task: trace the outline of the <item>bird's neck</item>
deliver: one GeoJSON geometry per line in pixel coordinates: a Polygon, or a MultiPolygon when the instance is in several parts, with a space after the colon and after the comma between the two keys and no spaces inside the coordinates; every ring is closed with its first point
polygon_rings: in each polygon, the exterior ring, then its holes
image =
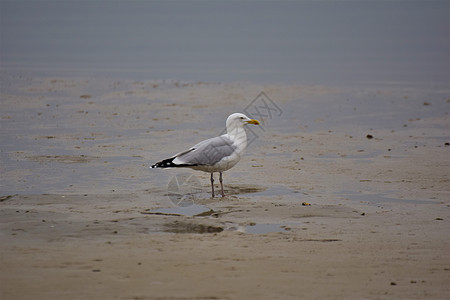
{"type": "Polygon", "coordinates": [[[229,137],[233,142],[235,144],[241,149],[245,149],[247,145],[247,138],[245,130],[243,126],[227,126],[227,133],[229,137]]]}

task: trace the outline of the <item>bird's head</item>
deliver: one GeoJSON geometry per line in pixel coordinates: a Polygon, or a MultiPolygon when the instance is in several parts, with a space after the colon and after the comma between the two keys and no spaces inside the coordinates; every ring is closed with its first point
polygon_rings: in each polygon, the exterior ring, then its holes
{"type": "Polygon", "coordinates": [[[233,113],[228,117],[226,122],[227,128],[230,126],[234,127],[235,126],[241,126],[249,124],[258,125],[260,124],[258,120],[252,119],[241,113],[233,113]]]}

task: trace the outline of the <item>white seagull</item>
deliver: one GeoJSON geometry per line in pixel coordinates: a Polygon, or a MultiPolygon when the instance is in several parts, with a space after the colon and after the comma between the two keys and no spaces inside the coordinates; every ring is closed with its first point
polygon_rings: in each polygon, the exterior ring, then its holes
{"type": "Polygon", "coordinates": [[[179,153],[167,159],[165,159],[152,165],[151,168],[170,168],[185,167],[211,173],[211,181],[212,197],[214,197],[214,181],[213,172],[219,172],[219,179],[221,187],[221,193],[223,198],[225,196],[223,188],[222,172],[227,171],[239,162],[240,158],[247,146],[247,138],[244,125],[249,124],[259,125],[258,120],[252,119],[241,113],[233,113],[227,118],[226,123],[227,134],[205,140],[199,143],[187,150],[179,153]]]}

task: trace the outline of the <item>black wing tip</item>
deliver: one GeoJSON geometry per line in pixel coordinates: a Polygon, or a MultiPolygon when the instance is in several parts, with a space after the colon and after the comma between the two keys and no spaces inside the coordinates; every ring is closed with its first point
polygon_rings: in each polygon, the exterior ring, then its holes
{"type": "Polygon", "coordinates": [[[174,164],[173,161],[175,158],[176,157],[171,157],[173,158],[166,159],[156,163],[150,167],[153,168],[168,168],[185,167],[190,167],[199,165],[197,164],[174,164]]]}
{"type": "Polygon", "coordinates": [[[159,162],[158,162],[151,166],[151,168],[165,168],[176,167],[176,166],[173,162],[174,158],[170,158],[168,159],[163,160],[159,162]]]}

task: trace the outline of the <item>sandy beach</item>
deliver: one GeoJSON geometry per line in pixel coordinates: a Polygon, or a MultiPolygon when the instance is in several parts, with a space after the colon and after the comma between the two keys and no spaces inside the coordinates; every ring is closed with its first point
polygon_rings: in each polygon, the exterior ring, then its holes
{"type": "Polygon", "coordinates": [[[56,78],[3,75],[0,122],[2,151],[0,214],[0,299],[447,299],[450,295],[450,219],[449,90],[444,88],[389,85],[355,87],[237,84],[178,81],[174,80],[139,81],[98,78],[56,78]],[[156,170],[147,168],[153,163],[223,131],[226,116],[233,112],[244,112],[261,121],[263,126],[248,133],[251,142],[242,161],[224,175],[226,197],[209,198],[209,174],[188,170],[156,170]],[[175,176],[181,183],[176,191],[170,183],[175,176]]]}

